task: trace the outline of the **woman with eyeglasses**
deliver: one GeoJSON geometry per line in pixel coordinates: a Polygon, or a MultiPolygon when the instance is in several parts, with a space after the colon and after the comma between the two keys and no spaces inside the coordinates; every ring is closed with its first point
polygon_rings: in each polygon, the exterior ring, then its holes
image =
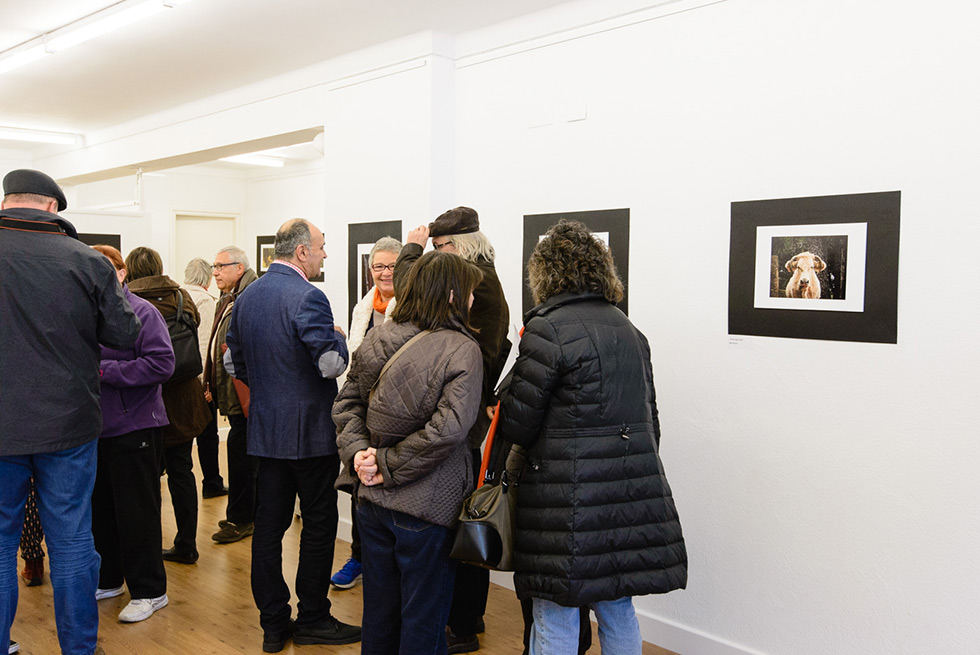
{"type": "MultiPolygon", "coordinates": [[[[363,341],[365,336],[372,328],[382,324],[390,316],[396,305],[393,281],[394,265],[403,245],[394,238],[385,236],[378,240],[371,249],[368,258],[368,266],[375,284],[354,307],[348,337],[348,349],[351,357],[363,341]]],[[[362,574],[362,563],[360,537],[357,527],[355,500],[352,495],[351,504],[352,538],[351,545],[351,555],[343,567],[331,576],[331,585],[337,589],[348,589],[354,586],[362,574]]],[[[339,387],[343,387],[347,376],[342,376],[338,381],[339,387]]],[[[353,490],[345,488],[349,493],[353,490]]]]}

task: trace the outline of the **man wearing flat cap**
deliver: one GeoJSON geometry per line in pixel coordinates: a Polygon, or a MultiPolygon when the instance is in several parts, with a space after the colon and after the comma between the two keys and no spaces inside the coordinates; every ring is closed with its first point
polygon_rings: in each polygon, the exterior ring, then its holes
{"type": "MultiPolygon", "coordinates": [[[[396,263],[394,274],[396,297],[401,295],[399,288],[404,284],[411,265],[421,256],[429,237],[435,250],[455,254],[475,264],[483,274],[483,280],[474,291],[474,300],[470,311],[471,323],[479,331],[474,335],[480,346],[484,369],[483,403],[488,412],[481,412],[467,438],[473,451],[474,477],[478,476],[481,460],[480,447],[486,436],[492,411],[496,404],[494,389],[512,345],[507,338],[509,311],[494,265],[495,251],[488,238],[481,232],[478,213],[470,207],[460,206],[445,212],[427,226],[420,226],[410,231],[396,263]]],[[[449,653],[466,653],[480,649],[477,633],[481,632],[489,585],[489,570],[461,564],[456,569],[456,579],[447,635],[449,653]]]]}
{"type": "Polygon", "coordinates": [[[62,653],[91,655],[97,649],[98,611],[95,598],[100,564],[91,532],[91,499],[96,473],[97,438],[102,428],[99,343],[118,350],[132,345],[140,332],[140,323],[123,295],[110,260],[78,241],[75,227],[55,213],[68,207],[64,193],[52,178],[36,170],[21,169],[8,173],[3,180],[4,197],[0,205],[0,355],[0,611],[0,643],[7,643],[18,595],[16,557],[31,477],[36,483],[39,510],[49,551],[56,621],[62,653]]]}

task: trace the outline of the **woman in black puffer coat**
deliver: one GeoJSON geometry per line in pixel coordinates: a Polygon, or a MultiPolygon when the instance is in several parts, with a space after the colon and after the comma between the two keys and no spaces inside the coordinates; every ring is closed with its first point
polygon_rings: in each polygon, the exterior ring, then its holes
{"type": "Polygon", "coordinates": [[[524,317],[525,329],[509,386],[502,395],[499,436],[526,449],[527,462],[519,481],[514,583],[519,597],[534,600],[530,654],[577,653],[579,606],[591,606],[598,617],[602,652],[629,655],[641,653],[642,643],[631,597],[653,593],[664,593],[687,586],[687,556],[679,520],[659,455],[660,431],[648,341],[615,305],[624,294],[608,249],[582,223],[562,221],[551,229],[532,252],[528,267],[530,287],[538,305],[524,317]]]}

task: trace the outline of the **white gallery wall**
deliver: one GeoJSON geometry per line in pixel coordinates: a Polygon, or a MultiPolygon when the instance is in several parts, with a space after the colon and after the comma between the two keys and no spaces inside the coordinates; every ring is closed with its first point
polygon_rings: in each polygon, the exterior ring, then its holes
{"type": "MultiPolygon", "coordinates": [[[[473,205],[498,252],[497,264],[515,323],[520,318],[522,217],[527,214],[627,207],[631,213],[630,314],[651,341],[663,432],[662,453],[687,538],[690,560],[689,589],[636,601],[645,639],[686,655],[756,653],[788,655],[980,653],[980,556],[980,431],[976,423],[980,352],[972,332],[980,322],[971,266],[980,229],[974,189],[980,176],[980,82],[975,69],[980,57],[973,3],[870,0],[851,2],[749,0],[653,2],[588,0],[450,39],[435,34],[386,46],[249,89],[249,120],[236,124],[233,101],[221,116],[221,99],[204,100],[181,117],[146,117],[130,138],[113,133],[111,151],[94,143],[92,171],[176,154],[174,132],[220,122],[222,143],[211,134],[207,147],[323,125],[324,168],[268,179],[171,181],[143,190],[156,199],[130,229],[165,250],[174,212],[209,200],[210,211],[241,214],[240,245],[253,254],[255,235],[271,234],[284,219],[303,214],[323,224],[327,237],[325,292],[346,324],[347,223],[401,219],[406,230],[457,204],[473,205]],[[755,338],[731,344],[727,332],[730,205],[732,201],[901,190],[902,194],[898,345],[755,338]],[[296,105],[282,115],[286,83],[296,84],[296,105]]],[[[34,163],[77,176],[86,172],[84,152],[34,163]]]]}

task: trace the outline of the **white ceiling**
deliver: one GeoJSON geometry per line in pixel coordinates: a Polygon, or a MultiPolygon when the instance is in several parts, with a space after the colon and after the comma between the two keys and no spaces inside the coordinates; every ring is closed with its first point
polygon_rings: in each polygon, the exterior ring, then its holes
{"type": "MultiPolygon", "coordinates": [[[[123,29],[0,75],[0,125],[73,132],[84,134],[303,67],[349,52],[421,31],[433,30],[453,35],[560,4],[567,0],[194,0],[123,29]]],[[[0,0],[0,52],[111,5],[114,0],[0,0]]],[[[21,147],[12,142],[0,142],[0,149],[21,147]]]]}

